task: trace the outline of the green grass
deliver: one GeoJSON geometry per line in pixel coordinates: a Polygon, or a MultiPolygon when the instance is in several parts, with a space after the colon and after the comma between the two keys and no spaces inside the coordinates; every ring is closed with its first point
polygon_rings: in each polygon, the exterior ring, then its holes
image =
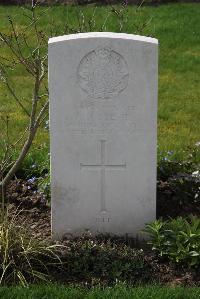
{"type": "Polygon", "coordinates": [[[115,299],[129,299],[127,298],[137,299],[196,299],[200,298],[200,288],[185,288],[181,287],[171,288],[152,286],[153,287],[142,287],[130,288],[123,286],[119,286],[108,288],[94,288],[90,289],[84,288],[67,287],[62,285],[50,285],[48,286],[32,286],[28,288],[20,287],[0,287],[0,297],[4,299],[69,299],[80,299],[84,298],[93,299],[106,299],[110,298],[115,299]]]}
{"type": "MultiPolygon", "coordinates": [[[[126,14],[127,18],[117,18],[112,15],[108,18],[106,25],[104,23],[109,8],[98,6],[95,11],[95,25],[93,30],[99,30],[103,26],[103,31],[111,31],[133,33],[155,37],[159,39],[160,48],[159,61],[159,96],[158,119],[158,143],[160,151],[174,151],[174,156],[179,159],[183,159],[185,155],[183,151],[187,151],[192,147],[200,140],[200,86],[199,82],[200,72],[200,24],[199,20],[200,12],[200,4],[170,4],[156,7],[143,7],[138,12],[134,6],[128,6],[126,14]],[[124,26],[121,28],[120,22],[124,22],[124,26]],[[142,27],[145,22],[147,26],[142,27]]],[[[60,30],[66,22],[72,27],[78,27],[77,14],[81,12],[75,7],[68,7],[58,6],[49,9],[48,14],[46,13],[41,22],[41,28],[48,30],[49,26],[53,19],[59,35],[65,32],[60,30]]],[[[26,121],[26,117],[13,101],[5,88],[1,87],[0,92],[0,111],[4,113],[9,113],[11,118],[10,125],[11,126],[10,133],[12,139],[24,128],[26,121]]],[[[24,18],[21,8],[11,6],[5,7],[0,5],[0,28],[4,31],[8,31],[7,22],[5,16],[9,15],[13,17],[19,29],[24,26],[24,18]]],[[[48,151],[49,138],[47,132],[42,128],[37,135],[32,152],[29,156],[29,160],[42,160],[48,151]]],[[[26,98],[31,95],[31,80],[23,71],[13,72],[13,79],[19,94],[26,98]]],[[[94,6],[90,5],[81,7],[86,21],[86,31],[91,31],[87,21],[94,12],[94,6]]],[[[6,54],[0,47],[1,55],[6,54]]],[[[28,108],[29,104],[25,102],[28,108]]]]}

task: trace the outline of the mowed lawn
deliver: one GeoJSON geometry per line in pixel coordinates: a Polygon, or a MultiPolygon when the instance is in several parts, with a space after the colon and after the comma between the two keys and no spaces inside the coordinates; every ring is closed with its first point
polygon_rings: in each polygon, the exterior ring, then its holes
{"type": "Polygon", "coordinates": [[[56,299],[54,298],[61,299],[106,299],[127,299],[129,298],[140,299],[200,299],[200,288],[184,288],[182,287],[178,288],[155,287],[157,286],[147,287],[143,287],[129,288],[122,285],[103,289],[104,288],[91,288],[93,289],[69,287],[62,285],[43,285],[35,286],[37,285],[26,288],[22,287],[0,287],[0,294],[1,298],[8,299],[56,299]]]}
{"type": "MultiPolygon", "coordinates": [[[[158,142],[159,150],[164,151],[173,151],[176,158],[181,159],[185,158],[187,152],[194,147],[196,143],[200,141],[200,4],[168,4],[170,5],[152,6],[148,6],[137,9],[133,6],[128,6],[126,10],[120,13],[121,6],[115,6],[117,13],[110,13],[110,7],[103,7],[90,5],[79,8],[68,6],[57,6],[48,9],[40,23],[41,29],[48,31],[50,24],[53,25],[59,35],[64,33],[63,27],[74,28],[81,31],[97,31],[97,30],[133,33],[159,38],[159,97],[158,120],[158,142]],[[115,17],[118,13],[119,17],[115,17]]],[[[7,91],[6,88],[0,85],[0,113],[10,115],[10,138],[14,139],[25,127],[27,120],[25,115],[16,104],[7,91]]],[[[10,72],[18,94],[23,97],[25,106],[29,108],[30,102],[27,100],[31,98],[32,83],[31,78],[23,71],[20,69],[17,71],[10,72]]],[[[8,26],[7,15],[11,16],[14,20],[19,31],[23,27],[25,19],[22,8],[11,6],[0,6],[0,30],[4,32],[8,32],[8,26]]],[[[29,159],[33,157],[39,160],[43,158],[48,151],[49,138],[47,129],[41,128],[34,143],[29,159]]],[[[0,48],[0,56],[8,55],[4,49],[0,48]]],[[[39,8],[40,12],[48,8],[39,8]]],[[[1,133],[3,128],[1,124],[1,133]]]]}

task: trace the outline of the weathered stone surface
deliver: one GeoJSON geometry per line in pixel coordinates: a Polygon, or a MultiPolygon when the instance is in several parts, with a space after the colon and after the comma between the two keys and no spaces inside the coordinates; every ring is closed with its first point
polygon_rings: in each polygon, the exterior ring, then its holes
{"type": "Polygon", "coordinates": [[[151,38],[126,34],[108,33],[87,33],[51,38],[49,42],[49,72],[50,106],[51,162],[52,208],[52,229],[54,238],[59,238],[66,234],[80,234],[86,231],[106,233],[136,235],[143,228],[145,223],[155,219],[156,211],[156,131],[157,99],[157,40],[151,38]]]}

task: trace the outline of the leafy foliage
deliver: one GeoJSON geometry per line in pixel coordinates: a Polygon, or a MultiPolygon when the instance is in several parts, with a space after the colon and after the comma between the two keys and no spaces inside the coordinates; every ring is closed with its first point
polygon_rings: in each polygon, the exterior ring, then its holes
{"type": "Polygon", "coordinates": [[[145,255],[142,249],[136,249],[119,242],[114,242],[109,238],[99,236],[96,238],[83,237],[65,241],[65,251],[62,249],[62,254],[63,272],[62,276],[71,280],[82,280],[86,281],[90,284],[96,284],[99,282],[103,283],[103,282],[111,284],[117,281],[124,281],[134,283],[150,281],[152,272],[151,266],[145,260],[145,255]]]}
{"type": "Polygon", "coordinates": [[[182,159],[175,159],[174,154],[175,156],[175,152],[171,151],[164,152],[159,150],[158,151],[158,167],[157,169],[158,179],[163,180],[167,180],[168,178],[180,173],[191,173],[196,171],[200,169],[199,160],[200,162],[200,148],[199,144],[196,144],[195,147],[189,148],[188,147],[187,151],[182,151],[182,159]]]}
{"type": "Polygon", "coordinates": [[[145,232],[149,235],[150,239],[149,244],[151,244],[153,250],[157,252],[160,257],[166,257],[172,261],[178,263],[185,264],[188,266],[200,266],[200,218],[193,216],[191,216],[188,220],[181,217],[174,219],[164,221],[161,219],[155,221],[150,224],[147,224],[146,227],[145,232]]]}
{"type": "Polygon", "coordinates": [[[191,175],[187,174],[180,174],[171,178],[169,182],[171,186],[174,190],[175,194],[178,194],[179,200],[181,203],[181,205],[187,205],[188,201],[191,204],[196,204],[198,201],[200,204],[200,188],[199,190],[200,182],[200,174],[197,173],[199,172],[193,172],[191,175]]]}
{"type": "Polygon", "coordinates": [[[178,216],[187,216],[191,214],[200,216],[200,165],[198,162],[200,158],[200,149],[198,143],[194,149],[190,148],[187,153],[185,152],[182,154],[185,155],[185,159],[181,161],[174,158],[174,154],[172,151],[164,153],[159,151],[158,160],[158,165],[157,172],[158,170],[157,197],[157,217],[161,217],[165,218],[170,217],[174,218],[178,216]]]}

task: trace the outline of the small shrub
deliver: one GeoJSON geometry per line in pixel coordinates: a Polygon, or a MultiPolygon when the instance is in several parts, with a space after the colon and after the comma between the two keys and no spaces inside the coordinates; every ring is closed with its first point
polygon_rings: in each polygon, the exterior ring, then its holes
{"type": "Polygon", "coordinates": [[[149,243],[152,247],[152,250],[155,250],[160,257],[166,257],[175,263],[184,264],[189,267],[193,266],[200,267],[200,218],[193,216],[191,216],[188,220],[184,218],[180,217],[164,221],[161,219],[155,221],[150,224],[147,224],[146,227],[145,232],[149,235],[150,239],[149,243]]]}
{"type": "Polygon", "coordinates": [[[175,159],[174,155],[175,153],[171,151],[169,152],[164,152],[158,151],[158,169],[157,197],[157,217],[169,218],[169,216],[173,218],[180,216],[187,216],[191,214],[195,215],[200,216],[200,170],[199,172],[200,166],[199,162],[200,160],[200,148],[198,143],[192,148],[188,148],[188,151],[182,152],[185,157],[182,161],[175,159]]]}
{"type": "Polygon", "coordinates": [[[90,284],[97,282],[108,284],[116,283],[116,281],[123,281],[135,283],[150,281],[152,277],[152,270],[150,265],[145,260],[145,255],[143,250],[132,248],[122,243],[116,243],[110,239],[105,239],[100,237],[92,238],[82,237],[66,241],[65,246],[65,252],[62,251],[63,272],[62,276],[70,280],[86,281],[90,284]]]}
{"type": "Polygon", "coordinates": [[[157,175],[159,180],[166,180],[170,177],[175,175],[179,173],[185,173],[189,174],[193,172],[198,170],[200,167],[199,162],[200,164],[200,147],[199,145],[195,145],[195,147],[188,148],[187,151],[183,151],[182,154],[182,160],[179,160],[175,158],[175,153],[172,151],[168,151],[166,152],[158,150],[158,160],[157,175]]]}
{"type": "Polygon", "coordinates": [[[169,178],[165,181],[159,180],[157,186],[157,217],[162,217],[165,219],[170,217],[174,218],[180,216],[184,216],[186,217],[191,214],[198,216],[200,216],[200,171],[195,171],[191,173],[181,173],[175,174],[169,178]]]}

